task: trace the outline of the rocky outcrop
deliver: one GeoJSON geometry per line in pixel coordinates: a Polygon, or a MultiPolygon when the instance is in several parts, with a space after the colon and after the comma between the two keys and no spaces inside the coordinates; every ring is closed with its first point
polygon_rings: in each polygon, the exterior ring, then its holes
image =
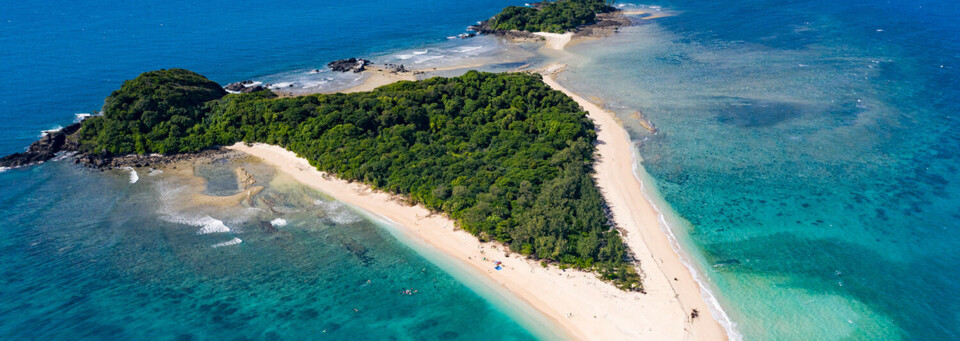
{"type": "Polygon", "coordinates": [[[244,80],[244,81],[233,83],[231,83],[224,87],[224,89],[230,92],[237,93],[250,93],[262,91],[269,90],[270,83],[265,86],[258,84],[254,86],[255,82],[251,80],[244,80]]]}
{"type": "Polygon", "coordinates": [[[240,90],[241,93],[250,93],[262,91],[264,90],[268,90],[268,89],[260,85],[256,85],[256,86],[249,87],[245,87],[240,90]]]}
{"type": "Polygon", "coordinates": [[[26,152],[13,154],[0,158],[0,167],[12,168],[24,166],[49,160],[53,158],[60,152],[77,151],[78,144],[75,138],[70,138],[81,128],[81,123],[75,123],[57,131],[47,133],[39,140],[31,144],[26,152]]]}
{"type": "Polygon", "coordinates": [[[150,167],[157,168],[180,162],[200,159],[215,160],[220,160],[226,158],[235,157],[238,153],[222,149],[211,149],[202,151],[197,153],[164,155],[159,154],[143,155],[138,154],[122,155],[122,156],[106,154],[80,154],[74,159],[74,163],[86,165],[91,168],[102,169],[100,170],[124,167],[150,167]]]}
{"type": "Polygon", "coordinates": [[[224,87],[224,89],[230,91],[239,92],[243,90],[245,88],[254,83],[252,80],[244,80],[244,81],[233,83],[231,83],[224,87]]]}
{"type": "Polygon", "coordinates": [[[370,61],[365,59],[352,58],[347,59],[337,60],[326,64],[330,69],[336,72],[346,72],[351,71],[355,73],[363,72],[367,68],[365,67],[374,64],[370,61]]]}
{"type": "Polygon", "coordinates": [[[402,73],[411,72],[402,64],[385,64],[384,66],[384,70],[394,74],[398,73],[402,73]]]}

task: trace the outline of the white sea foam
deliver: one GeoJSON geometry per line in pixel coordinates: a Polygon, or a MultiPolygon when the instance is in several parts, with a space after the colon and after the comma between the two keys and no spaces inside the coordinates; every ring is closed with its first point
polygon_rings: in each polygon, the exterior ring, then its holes
{"type": "Polygon", "coordinates": [[[223,233],[230,232],[230,228],[228,227],[220,220],[215,219],[209,216],[205,216],[201,218],[196,222],[202,227],[197,232],[197,234],[223,233]]]}
{"type": "Polygon", "coordinates": [[[148,176],[156,176],[163,173],[163,171],[158,169],[153,169],[148,172],[148,176]]]}
{"type": "Polygon", "coordinates": [[[196,233],[199,234],[224,233],[229,232],[232,230],[220,220],[213,218],[208,215],[196,216],[192,217],[183,215],[164,215],[160,218],[168,222],[187,225],[201,227],[196,233]]]}
{"type": "Polygon", "coordinates": [[[292,82],[281,82],[273,84],[269,87],[272,89],[280,89],[292,87],[295,84],[292,82]]]}
{"type": "Polygon", "coordinates": [[[463,53],[475,51],[479,50],[483,48],[483,46],[462,46],[464,47],[460,47],[455,50],[457,52],[463,53]]]}
{"type": "Polygon", "coordinates": [[[284,219],[280,218],[276,218],[269,223],[275,227],[282,227],[287,225],[289,223],[284,219]]]}
{"type": "Polygon", "coordinates": [[[415,59],[414,64],[420,64],[424,62],[436,59],[442,58],[445,56],[443,55],[426,55],[428,56],[419,57],[416,61],[415,59]]]}
{"type": "Polygon", "coordinates": [[[8,167],[0,167],[0,173],[4,172],[12,168],[8,167]]]}
{"type": "Polygon", "coordinates": [[[242,243],[241,239],[234,237],[236,238],[231,239],[231,240],[219,243],[212,245],[213,248],[216,248],[226,246],[236,245],[242,243]]]}
{"type": "Polygon", "coordinates": [[[322,208],[326,213],[326,217],[338,224],[349,224],[358,222],[362,220],[362,217],[358,214],[349,209],[346,205],[337,201],[324,201],[318,200],[314,203],[322,208]]]}
{"type": "Polygon", "coordinates": [[[44,137],[50,134],[60,131],[63,127],[58,125],[54,128],[46,130],[42,130],[40,136],[40,137],[44,137]]]}
{"type": "Polygon", "coordinates": [[[75,113],[75,118],[74,122],[80,122],[89,117],[90,117],[94,115],[90,113],[75,113]]]}
{"type": "Polygon", "coordinates": [[[426,49],[422,51],[413,51],[412,53],[415,55],[421,55],[426,53],[430,50],[426,49]]]}
{"type": "Polygon", "coordinates": [[[736,324],[723,309],[716,297],[704,281],[699,270],[691,263],[687,259],[679,244],[679,241],[674,233],[663,212],[651,198],[645,183],[641,178],[637,171],[640,166],[638,151],[634,148],[632,155],[634,167],[632,171],[635,180],[640,183],[643,196],[653,208],[657,215],[661,230],[667,235],[670,241],[671,247],[679,257],[682,264],[686,267],[700,287],[703,299],[707,302],[708,307],[719,323],[726,331],[730,340],[742,340],[743,336],[738,332],[736,324]]]}
{"type": "Polygon", "coordinates": [[[123,167],[121,168],[127,170],[130,172],[129,179],[131,184],[135,183],[139,180],[139,176],[135,169],[132,167],[123,167]]]}
{"type": "Polygon", "coordinates": [[[60,161],[70,157],[77,154],[79,152],[74,151],[66,152],[60,151],[62,152],[58,152],[52,160],[53,161],[60,161]]]}

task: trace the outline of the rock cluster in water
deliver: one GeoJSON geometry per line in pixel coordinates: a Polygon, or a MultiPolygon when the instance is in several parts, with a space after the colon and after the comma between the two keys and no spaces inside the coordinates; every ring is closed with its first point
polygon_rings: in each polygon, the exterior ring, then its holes
{"type": "Polygon", "coordinates": [[[370,61],[365,59],[352,58],[347,59],[337,60],[326,64],[330,69],[336,72],[346,72],[351,71],[355,73],[360,73],[367,69],[365,67],[374,64],[370,61]]]}
{"type": "Polygon", "coordinates": [[[78,147],[78,143],[76,139],[68,138],[80,129],[82,123],[75,123],[57,131],[49,132],[42,136],[40,140],[36,141],[29,146],[26,152],[13,154],[0,158],[0,167],[12,168],[24,166],[49,160],[53,158],[60,152],[76,151],[78,147]]]}
{"type": "Polygon", "coordinates": [[[224,87],[225,90],[233,92],[246,93],[251,93],[266,90],[268,88],[261,85],[254,85],[255,82],[251,80],[244,80],[244,81],[233,83],[231,83],[224,87]]]}

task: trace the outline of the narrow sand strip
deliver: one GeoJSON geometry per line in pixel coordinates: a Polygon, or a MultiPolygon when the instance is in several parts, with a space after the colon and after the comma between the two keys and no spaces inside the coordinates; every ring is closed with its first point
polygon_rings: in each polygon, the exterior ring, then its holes
{"type": "Polygon", "coordinates": [[[413,72],[394,73],[381,68],[372,67],[363,72],[365,78],[361,84],[337,92],[347,93],[371,91],[378,87],[404,80],[414,81],[416,78],[413,74],[413,72]]]}
{"type": "Polygon", "coordinates": [[[545,47],[557,50],[563,50],[566,45],[570,42],[573,36],[573,32],[567,32],[562,34],[556,33],[540,32],[536,32],[535,35],[542,37],[547,41],[545,47]]]}
{"type": "Polygon", "coordinates": [[[684,315],[685,328],[693,339],[708,340],[726,339],[726,332],[714,317],[702,295],[700,287],[674,250],[670,240],[661,228],[658,213],[646,197],[640,182],[634,177],[634,146],[625,129],[617,123],[614,115],[559,85],[551,73],[543,77],[545,83],[555,90],[560,90],[573,99],[585,109],[597,127],[599,160],[595,164],[597,182],[613,212],[615,224],[627,232],[626,243],[640,262],[645,275],[644,286],[651,295],[659,297],[673,297],[671,310],[678,311],[684,315]],[[700,318],[690,320],[690,314],[694,308],[699,312],[700,318]]]}

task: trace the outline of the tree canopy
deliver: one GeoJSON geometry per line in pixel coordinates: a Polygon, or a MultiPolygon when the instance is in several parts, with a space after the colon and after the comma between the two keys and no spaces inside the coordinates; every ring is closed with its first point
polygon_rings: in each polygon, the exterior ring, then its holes
{"type": "Polygon", "coordinates": [[[542,32],[563,33],[581,26],[595,23],[597,14],[616,10],[607,4],[606,0],[559,0],[557,1],[545,1],[538,4],[534,7],[512,6],[507,7],[488,21],[489,28],[496,30],[514,30],[534,32],[542,32]]]}
{"type": "MultiPolygon", "coordinates": [[[[319,94],[279,99],[267,90],[259,93],[200,96],[195,86],[137,87],[142,76],[125,84],[108,99],[108,103],[137,94],[134,98],[148,98],[157,103],[183,103],[184,107],[167,107],[166,121],[146,123],[148,110],[140,111],[132,106],[106,105],[103,116],[83,122],[81,145],[85,150],[117,153],[190,152],[240,141],[276,144],[294,152],[319,169],[350,181],[360,181],[450,216],[458,226],[485,241],[495,240],[528,257],[598,271],[602,277],[627,290],[640,290],[640,278],[629,262],[628,250],[608,217],[605,203],[592,175],[596,136],[592,122],[578,104],[561,92],[549,89],[538,75],[515,73],[497,74],[472,71],[460,77],[398,82],[369,92],[345,94],[319,94]],[[157,133],[166,124],[172,128],[157,133]]],[[[194,79],[177,74],[170,81],[197,84],[194,79]]]]}
{"type": "Polygon", "coordinates": [[[138,153],[155,152],[159,153],[176,152],[182,149],[178,144],[181,139],[189,135],[189,130],[201,122],[205,111],[202,107],[207,102],[218,99],[227,94],[220,85],[194,72],[182,69],[170,69],[146,72],[131,80],[125,82],[105,100],[102,117],[97,117],[87,120],[84,125],[88,129],[82,129],[81,138],[87,141],[85,145],[95,147],[96,151],[106,151],[112,153],[138,153]]]}

